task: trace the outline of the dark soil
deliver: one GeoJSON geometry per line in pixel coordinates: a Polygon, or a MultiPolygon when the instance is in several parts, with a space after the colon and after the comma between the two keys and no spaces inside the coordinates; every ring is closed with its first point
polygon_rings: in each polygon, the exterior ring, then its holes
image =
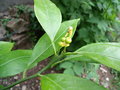
{"type": "MultiPolygon", "coordinates": [[[[40,79],[41,78],[38,77],[34,78],[19,84],[10,89],[11,90],[40,90],[40,79]]],[[[22,74],[18,74],[18,75],[11,77],[0,79],[0,85],[8,86],[9,85],[17,81],[18,79],[19,81],[22,77],[22,74]]],[[[32,69],[28,71],[27,75],[29,76],[34,74],[40,70],[48,64],[49,60],[50,59],[47,59],[41,62],[35,67],[32,69]]],[[[62,72],[60,71],[56,71],[55,68],[54,68],[47,70],[41,74],[57,73],[62,72]]]]}

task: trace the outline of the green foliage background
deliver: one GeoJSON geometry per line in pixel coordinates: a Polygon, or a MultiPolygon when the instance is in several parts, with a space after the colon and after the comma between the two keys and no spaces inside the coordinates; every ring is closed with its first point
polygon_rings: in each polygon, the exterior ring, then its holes
{"type": "MultiPolygon", "coordinates": [[[[120,1],[118,0],[52,0],[60,9],[62,13],[63,19],[63,20],[67,20],[76,18],[80,18],[81,19],[73,39],[73,41],[70,47],[68,47],[69,52],[70,51],[73,51],[85,45],[90,43],[101,42],[119,42],[120,40],[120,23],[119,19],[120,5],[120,1]]],[[[83,73],[82,70],[85,69],[84,64],[80,62],[76,62],[81,64],[79,66],[75,64],[73,61],[70,65],[71,61],[66,62],[68,63],[64,62],[59,66],[60,69],[64,69],[64,73],[75,74],[79,76],[81,72],[82,74],[83,73]],[[71,65],[70,67],[66,68],[62,67],[63,65],[67,66],[71,65]],[[78,68],[73,68],[76,67],[78,68]],[[80,72],[78,71],[82,71],[80,72]]],[[[87,67],[86,71],[88,76],[86,78],[90,79],[90,78],[94,77],[98,81],[94,81],[98,83],[99,79],[96,72],[95,72],[99,67],[99,63],[96,68],[96,64],[87,64],[85,65],[89,66],[89,70],[87,67]],[[90,69],[90,73],[89,71],[90,69]]],[[[118,74],[118,72],[114,70],[113,71],[118,74]]],[[[120,77],[117,74],[116,78],[120,77]]],[[[117,79],[115,80],[119,82],[119,80],[117,79]]],[[[114,84],[117,85],[117,83],[114,84]]]]}
{"type": "Polygon", "coordinates": [[[81,23],[79,23],[78,28],[77,30],[72,44],[70,48],[69,46],[69,50],[71,51],[75,50],[81,46],[91,43],[96,42],[104,42],[113,41],[117,41],[116,38],[118,34],[119,30],[119,21],[117,17],[120,10],[120,1],[118,0],[52,0],[60,9],[62,13],[63,17],[63,20],[67,20],[76,18],[80,18],[81,19],[81,23]]]}

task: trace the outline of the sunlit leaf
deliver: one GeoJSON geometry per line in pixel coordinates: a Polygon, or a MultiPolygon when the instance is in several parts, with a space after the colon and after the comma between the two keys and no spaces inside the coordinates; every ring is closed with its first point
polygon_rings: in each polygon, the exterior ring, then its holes
{"type": "Polygon", "coordinates": [[[41,77],[41,89],[44,90],[108,90],[106,89],[101,86],[97,85],[97,84],[92,82],[92,81],[84,79],[69,75],[63,74],[47,74],[49,75],[45,75],[41,77]]]}
{"type": "Polygon", "coordinates": [[[5,53],[9,53],[8,52],[12,50],[10,49],[12,49],[14,44],[10,42],[8,42],[0,41],[0,55],[5,53]]]}
{"type": "Polygon", "coordinates": [[[38,20],[42,26],[43,28],[46,32],[52,41],[53,41],[60,27],[62,19],[60,11],[56,6],[56,5],[49,0],[34,0],[34,8],[36,16],[38,20]]]}
{"type": "Polygon", "coordinates": [[[65,59],[70,60],[76,60],[81,61],[81,58],[83,58],[82,61],[84,61],[84,57],[88,59],[88,63],[89,62],[92,60],[95,62],[97,62],[105,65],[112,68],[117,70],[120,71],[120,54],[119,56],[120,52],[120,43],[94,43],[96,44],[91,44],[84,46],[76,51],[75,50],[74,55],[75,53],[77,54],[75,56],[73,55],[69,55],[69,59],[68,57],[65,59]],[[79,57],[75,57],[77,55],[79,57]]]}
{"type": "Polygon", "coordinates": [[[0,57],[0,77],[5,77],[14,75],[19,73],[23,71],[24,71],[24,70],[26,67],[29,61],[30,57],[32,53],[32,51],[30,50],[15,50],[17,51],[12,51],[8,53],[3,55],[3,56],[0,57]]]}
{"type": "MultiPolygon", "coordinates": [[[[46,34],[41,37],[43,38],[40,38],[40,39],[35,46],[35,48],[34,48],[32,56],[28,65],[28,66],[34,63],[36,63],[45,59],[50,56],[54,54],[54,53],[51,41],[50,40],[50,39],[47,34],[46,34]]],[[[77,24],[79,20],[80,19],[77,19],[68,21],[62,23],[60,28],[56,36],[54,41],[53,41],[55,44],[55,48],[56,46],[57,51],[61,49],[61,48],[58,44],[58,42],[60,42],[62,37],[65,35],[68,30],[69,26],[72,26],[74,30],[73,31],[75,32],[77,25],[77,24]]]]}

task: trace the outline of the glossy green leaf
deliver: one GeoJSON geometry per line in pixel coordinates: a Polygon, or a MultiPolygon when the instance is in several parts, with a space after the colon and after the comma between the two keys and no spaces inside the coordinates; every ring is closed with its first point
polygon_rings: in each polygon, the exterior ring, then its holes
{"type": "Polygon", "coordinates": [[[120,50],[120,44],[118,43],[95,43],[97,44],[92,44],[85,46],[75,52],[82,52],[83,51],[82,55],[83,55],[100,63],[105,64],[105,65],[120,71],[120,54],[119,56],[120,50]]]}
{"type": "MultiPolygon", "coordinates": [[[[83,58],[86,57],[91,60],[96,61],[94,62],[98,62],[112,68],[117,70],[120,71],[120,54],[119,56],[120,52],[120,44],[118,43],[97,43],[93,44],[90,44],[83,47],[77,50],[75,53],[78,53],[76,54],[81,56],[80,57],[82,56],[83,58]]],[[[73,60],[76,58],[71,59],[73,60]]]]}
{"type": "Polygon", "coordinates": [[[41,89],[44,90],[108,90],[106,89],[101,86],[97,85],[97,84],[92,82],[92,81],[80,78],[77,77],[64,74],[47,74],[49,75],[45,75],[41,77],[41,89]]]}
{"type": "MultiPolygon", "coordinates": [[[[97,61],[94,61],[91,59],[85,56],[77,54],[73,55],[69,55],[64,59],[61,61],[60,62],[67,61],[68,60],[70,60],[73,61],[71,60],[84,62],[93,63],[97,61]]],[[[58,63],[59,63],[59,62],[58,62],[58,63]]]]}
{"type": "MultiPolygon", "coordinates": [[[[43,38],[40,38],[40,39],[35,46],[33,52],[32,56],[28,65],[29,66],[34,63],[36,63],[45,59],[50,56],[54,54],[54,53],[51,41],[50,40],[50,39],[47,34],[46,34],[41,37],[43,38]]],[[[61,49],[61,48],[58,44],[58,42],[60,42],[62,37],[65,35],[68,30],[69,26],[72,26],[74,30],[73,31],[75,32],[77,25],[77,24],[79,20],[80,19],[77,19],[68,21],[62,23],[60,28],[56,36],[54,41],[53,41],[55,44],[55,48],[56,46],[57,51],[61,49]]]]}
{"type": "Polygon", "coordinates": [[[62,19],[60,11],[56,6],[56,5],[49,0],[34,0],[34,6],[35,14],[38,20],[42,26],[43,28],[46,32],[52,41],[54,40],[55,36],[57,33],[60,27],[62,19]]]}
{"type": "Polygon", "coordinates": [[[0,55],[5,53],[9,53],[7,52],[11,51],[12,48],[14,44],[9,42],[0,41],[0,55]]]}
{"type": "Polygon", "coordinates": [[[26,67],[29,61],[30,57],[32,53],[32,51],[30,50],[15,50],[17,51],[12,51],[8,53],[3,55],[3,56],[0,57],[0,77],[5,77],[14,75],[19,73],[23,71],[24,71],[24,70],[26,67]]]}

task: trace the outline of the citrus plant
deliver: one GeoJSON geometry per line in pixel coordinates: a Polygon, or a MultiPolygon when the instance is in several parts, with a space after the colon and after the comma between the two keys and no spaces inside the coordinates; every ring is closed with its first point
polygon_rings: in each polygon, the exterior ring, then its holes
{"type": "Polygon", "coordinates": [[[56,7],[56,5],[49,0],[34,0],[34,8],[36,16],[46,33],[41,37],[33,49],[34,50],[11,50],[13,46],[13,43],[1,41],[0,44],[0,77],[2,78],[15,75],[19,73],[23,72],[23,78],[20,80],[6,87],[4,87],[0,85],[0,90],[7,90],[16,85],[27,80],[31,79],[35,77],[40,77],[41,79],[40,85],[42,90],[106,90],[105,88],[89,80],[84,79],[79,77],[73,76],[66,74],[52,74],[42,75],[41,73],[50,68],[61,62],[71,60],[75,61],[79,61],[91,63],[101,63],[107,66],[117,70],[120,71],[120,55],[119,57],[120,49],[120,44],[118,43],[97,43],[86,45],[79,49],[74,52],[66,52],[66,48],[69,46],[72,41],[72,38],[75,32],[79,19],[77,19],[66,21],[61,23],[62,19],[60,10],[56,7]],[[50,56],[51,61],[41,70],[35,74],[30,76],[27,76],[27,70],[32,68],[36,66],[38,62],[40,62],[45,59],[49,57],[50,56]]]}

